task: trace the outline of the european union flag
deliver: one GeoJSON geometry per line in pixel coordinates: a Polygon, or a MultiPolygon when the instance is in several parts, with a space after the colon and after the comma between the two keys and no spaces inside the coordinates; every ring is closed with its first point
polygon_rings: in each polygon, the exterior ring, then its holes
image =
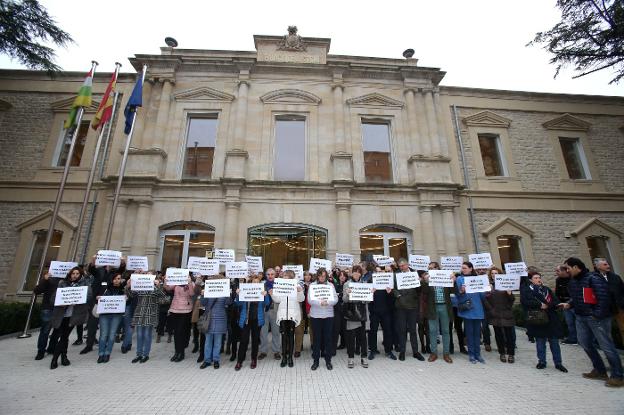
{"type": "Polygon", "coordinates": [[[139,75],[137,81],[130,97],[124,110],[125,120],[125,126],[124,133],[129,134],[132,127],[133,121],[136,114],[137,107],[142,107],[142,92],[143,82],[142,77],[143,76],[139,75]]]}

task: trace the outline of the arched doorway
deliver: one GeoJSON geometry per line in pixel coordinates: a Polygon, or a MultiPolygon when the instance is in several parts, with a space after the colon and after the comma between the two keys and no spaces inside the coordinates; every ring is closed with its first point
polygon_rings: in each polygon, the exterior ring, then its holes
{"type": "Polygon", "coordinates": [[[411,234],[409,230],[403,227],[395,225],[373,225],[362,229],[360,232],[360,242],[361,260],[371,260],[373,255],[384,255],[392,257],[396,260],[400,258],[407,258],[412,249],[412,243],[411,234]]]}
{"type": "Polygon", "coordinates": [[[211,257],[214,251],[214,227],[198,222],[175,222],[161,227],[160,234],[160,257],[158,263],[161,270],[170,267],[185,267],[190,256],[211,257]]]}
{"type": "Polygon", "coordinates": [[[263,257],[264,268],[285,265],[303,265],[305,270],[307,268],[311,257],[326,258],[326,250],[327,230],[318,227],[302,224],[281,224],[260,225],[248,229],[248,255],[263,257]]]}

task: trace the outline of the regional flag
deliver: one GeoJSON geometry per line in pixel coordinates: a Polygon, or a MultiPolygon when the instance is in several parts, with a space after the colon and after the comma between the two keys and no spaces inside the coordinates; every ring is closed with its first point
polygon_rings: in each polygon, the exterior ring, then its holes
{"type": "Polygon", "coordinates": [[[125,118],[125,126],[124,133],[129,134],[135,117],[137,108],[142,106],[142,97],[143,77],[139,75],[134,88],[125,108],[124,112],[125,118]]]}
{"type": "Polygon", "coordinates": [[[79,91],[78,95],[73,102],[72,107],[70,111],[68,119],[64,122],[64,128],[67,129],[71,128],[76,122],[76,117],[79,107],[87,107],[91,106],[92,102],[92,92],[93,70],[90,70],[86,77],[82,86],[79,91]]]}
{"type": "Polygon", "coordinates": [[[104,126],[106,122],[110,120],[112,116],[113,98],[116,86],[117,74],[114,72],[105,92],[105,93],[92,122],[91,126],[95,131],[100,125],[104,126]]]}

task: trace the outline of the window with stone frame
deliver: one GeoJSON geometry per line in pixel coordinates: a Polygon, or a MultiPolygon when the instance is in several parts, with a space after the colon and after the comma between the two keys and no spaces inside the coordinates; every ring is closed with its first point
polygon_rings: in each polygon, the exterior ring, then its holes
{"type": "Polygon", "coordinates": [[[189,117],[188,124],[183,174],[184,178],[211,178],[216,142],[218,119],[217,113],[207,115],[189,117]]]}
{"type": "Polygon", "coordinates": [[[275,118],[275,132],[273,170],[273,176],[274,180],[285,181],[304,181],[306,169],[306,117],[299,115],[280,115],[275,118]]]}
{"type": "MultiPolygon", "coordinates": [[[[47,230],[38,230],[33,233],[33,241],[28,262],[21,289],[23,291],[32,291],[36,285],[38,277],[38,271],[47,235],[47,230]]],[[[56,260],[57,259],[62,240],[63,232],[58,230],[55,230],[48,248],[44,265],[44,269],[48,269],[52,260],[56,260]]]]}
{"type": "Polygon", "coordinates": [[[390,141],[390,126],[387,121],[362,120],[362,133],[364,160],[364,170],[366,182],[379,183],[387,183],[392,182],[392,167],[390,141]]]}
{"type": "Polygon", "coordinates": [[[82,120],[80,126],[80,127],[75,126],[69,129],[63,129],[61,133],[60,146],[54,165],[56,167],[64,167],[66,163],[70,147],[73,133],[77,127],[78,129],[78,133],[74,150],[70,164],[71,167],[76,167],[80,165],[84,150],[88,133],[89,132],[90,120],[82,120]]]}
{"type": "Polygon", "coordinates": [[[508,175],[504,164],[501,150],[500,137],[494,134],[478,134],[478,139],[485,175],[489,177],[504,176],[508,175]]]}
{"type": "Polygon", "coordinates": [[[515,235],[502,235],[497,237],[497,246],[499,254],[501,266],[504,270],[504,264],[508,263],[525,262],[522,251],[522,237],[515,235]]]}
{"type": "Polygon", "coordinates": [[[597,258],[601,258],[606,259],[609,264],[613,265],[609,247],[609,237],[605,236],[587,236],[586,240],[592,262],[597,258]]]}
{"type": "Polygon", "coordinates": [[[590,178],[589,170],[583,149],[579,138],[563,137],[559,137],[559,142],[569,178],[573,180],[585,180],[590,178]]]}

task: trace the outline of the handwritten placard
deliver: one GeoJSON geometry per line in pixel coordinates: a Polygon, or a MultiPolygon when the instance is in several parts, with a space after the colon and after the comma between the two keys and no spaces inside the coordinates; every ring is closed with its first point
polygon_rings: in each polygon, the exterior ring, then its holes
{"type": "Polygon", "coordinates": [[[394,258],[388,256],[378,255],[373,255],[373,259],[377,264],[377,265],[381,267],[390,266],[394,263],[394,258]]]}
{"type": "Polygon", "coordinates": [[[454,285],[453,278],[452,280],[453,271],[449,270],[428,270],[429,278],[429,286],[436,287],[453,287],[454,285]]]}
{"type": "Polygon", "coordinates": [[[353,266],[354,258],[354,256],[350,254],[344,254],[336,253],[335,263],[337,267],[342,268],[349,268],[353,266]]]}
{"type": "Polygon", "coordinates": [[[228,262],[226,265],[226,276],[231,279],[240,278],[247,278],[249,275],[248,263],[244,262],[228,262]]]}
{"type": "Polygon", "coordinates": [[[219,260],[215,259],[210,259],[203,257],[189,257],[187,264],[187,269],[194,273],[198,273],[204,276],[213,276],[219,274],[219,260]]]}
{"type": "Polygon", "coordinates": [[[120,313],[124,313],[126,306],[126,299],[125,295],[114,295],[112,296],[101,296],[98,301],[97,306],[97,314],[120,313]]]}
{"type": "Polygon", "coordinates": [[[149,292],[153,291],[154,287],[155,275],[147,274],[131,274],[130,281],[132,291],[143,292],[149,292]]]}
{"type": "Polygon", "coordinates": [[[149,268],[149,264],[147,256],[128,256],[126,263],[126,269],[131,271],[138,270],[147,271],[149,268]]]}
{"type": "Polygon", "coordinates": [[[79,265],[75,262],[51,261],[49,272],[53,278],[65,278],[71,269],[79,265]]]}
{"type": "Polygon", "coordinates": [[[485,269],[489,268],[493,266],[493,264],[490,253],[481,253],[477,254],[469,254],[469,260],[473,265],[475,269],[485,269]]]}
{"type": "Polygon", "coordinates": [[[217,259],[221,265],[224,265],[228,263],[236,261],[235,260],[235,251],[232,249],[216,249],[214,255],[214,259],[217,259]]]}
{"type": "Polygon", "coordinates": [[[333,300],[334,291],[329,284],[310,284],[308,291],[308,301],[324,301],[322,300],[328,301],[333,300]]]}
{"type": "Polygon", "coordinates": [[[394,282],[393,273],[389,272],[385,273],[372,273],[373,281],[373,287],[378,290],[384,290],[387,288],[394,289],[394,282]]]}
{"type": "Polygon", "coordinates": [[[351,290],[349,294],[349,301],[354,301],[373,302],[373,288],[372,284],[363,283],[359,283],[349,282],[349,289],[351,290]]]}
{"type": "Polygon", "coordinates": [[[332,264],[330,260],[321,259],[317,258],[311,258],[310,261],[309,272],[313,274],[316,274],[319,268],[324,268],[328,273],[331,272],[332,266],[332,264]]]}
{"type": "Polygon", "coordinates": [[[462,264],[464,260],[462,256],[444,256],[440,258],[441,268],[444,270],[448,270],[456,272],[460,272],[462,264]]]}
{"type": "Polygon", "coordinates": [[[428,266],[431,261],[430,262],[430,257],[425,255],[409,255],[409,264],[410,268],[411,268],[418,271],[419,270],[424,270],[424,271],[428,270],[428,266]]]}
{"type": "Polygon", "coordinates": [[[290,270],[294,272],[297,279],[302,280],[304,275],[303,265],[283,265],[282,267],[282,271],[290,270]]]}
{"type": "Polygon", "coordinates": [[[464,280],[465,292],[468,293],[489,292],[491,289],[487,275],[480,275],[476,276],[464,276],[464,280]]]}
{"type": "Polygon", "coordinates": [[[523,262],[519,262],[515,263],[506,263],[504,266],[506,275],[528,276],[528,272],[526,264],[523,262]]]}
{"type": "Polygon", "coordinates": [[[288,297],[297,297],[297,285],[298,283],[296,279],[277,278],[274,280],[273,291],[273,295],[283,296],[288,297]]]}
{"type": "Polygon", "coordinates": [[[180,268],[170,268],[172,267],[166,269],[166,284],[170,286],[177,285],[187,285],[189,277],[189,270],[180,268]]]}
{"type": "Polygon", "coordinates": [[[264,289],[264,283],[244,283],[239,285],[239,300],[245,302],[259,302],[264,300],[264,297],[262,293],[264,289]]]}
{"type": "Polygon", "coordinates": [[[56,292],[55,302],[54,305],[57,306],[65,306],[70,305],[85,304],[87,300],[88,286],[80,286],[78,287],[72,287],[58,288],[56,292]]]}
{"type": "Polygon", "coordinates": [[[122,253],[120,251],[108,250],[99,250],[96,255],[95,266],[106,266],[119,267],[121,262],[122,253]]]}
{"type": "Polygon", "coordinates": [[[204,298],[214,298],[229,297],[231,292],[230,287],[230,279],[207,279],[204,283],[204,298]]]}
{"type": "Polygon", "coordinates": [[[518,290],[520,287],[520,281],[521,275],[517,275],[495,274],[495,289],[501,291],[509,291],[518,290]]]}
{"type": "Polygon", "coordinates": [[[411,289],[420,287],[420,278],[417,272],[405,272],[401,273],[397,273],[396,276],[397,289],[401,290],[406,289],[411,289]]]}
{"type": "Polygon", "coordinates": [[[258,274],[263,272],[263,262],[262,257],[258,256],[245,256],[245,261],[247,262],[248,266],[249,272],[253,274],[258,274]]]}

